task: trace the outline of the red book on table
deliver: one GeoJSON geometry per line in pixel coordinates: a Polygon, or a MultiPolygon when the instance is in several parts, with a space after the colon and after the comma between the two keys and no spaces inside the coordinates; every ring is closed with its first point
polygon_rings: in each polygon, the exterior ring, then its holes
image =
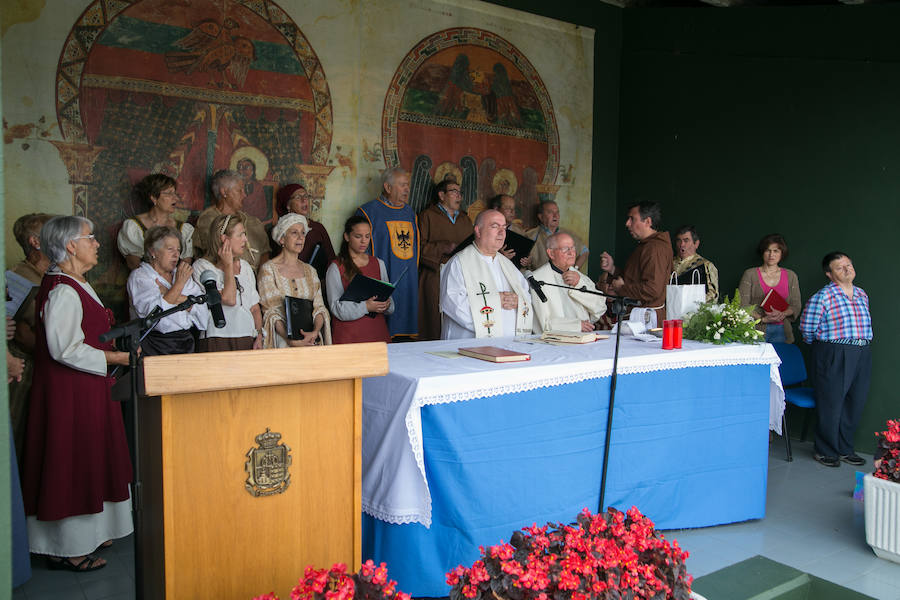
{"type": "Polygon", "coordinates": [[[777,292],[772,288],[767,294],[760,305],[760,306],[764,311],[769,312],[776,310],[782,312],[786,311],[789,306],[788,302],[777,292]]]}
{"type": "Polygon", "coordinates": [[[530,360],[530,355],[526,353],[517,352],[493,346],[476,347],[458,348],[458,353],[462,355],[487,361],[500,363],[507,362],[527,361],[530,360]]]}

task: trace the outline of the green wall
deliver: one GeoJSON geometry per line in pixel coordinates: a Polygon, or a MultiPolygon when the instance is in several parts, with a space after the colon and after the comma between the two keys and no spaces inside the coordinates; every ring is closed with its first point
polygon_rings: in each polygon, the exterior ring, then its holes
{"type": "MultiPolygon", "coordinates": [[[[900,416],[890,371],[900,327],[887,309],[900,294],[900,281],[893,271],[897,251],[889,244],[900,215],[897,199],[900,194],[900,41],[891,25],[900,22],[900,5],[838,6],[830,7],[706,9],[637,9],[624,11],[619,136],[618,216],[624,220],[624,206],[638,198],[662,202],[666,229],[693,222],[701,234],[700,252],[718,264],[723,294],[734,290],[744,269],[760,263],[754,249],[761,235],[778,231],[786,237],[791,255],[782,264],[798,272],[804,302],[826,282],[820,267],[822,255],[839,248],[854,258],[858,283],[870,296],[875,333],[873,381],[867,407],[857,435],[857,448],[870,453],[874,448],[872,431],[884,429],[885,418],[900,416]]],[[[634,246],[626,236],[618,235],[617,256],[626,256],[634,246]]]]}

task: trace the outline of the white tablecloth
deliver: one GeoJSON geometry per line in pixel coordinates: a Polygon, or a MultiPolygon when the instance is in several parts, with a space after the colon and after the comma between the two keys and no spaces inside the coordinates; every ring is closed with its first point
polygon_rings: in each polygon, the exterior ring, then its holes
{"type": "MultiPolygon", "coordinates": [[[[388,345],[390,372],[387,376],[363,379],[363,458],[362,508],[369,515],[390,523],[419,523],[429,527],[431,523],[431,500],[424,466],[420,411],[422,406],[488,397],[606,377],[611,375],[615,338],[577,346],[553,346],[520,338],[503,338],[488,340],[454,340],[388,345]],[[450,359],[427,353],[481,345],[492,345],[531,354],[531,361],[497,364],[466,357],[450,359]]],[[[784,394],[778,370],[780,360],[770,344],[717,346],[685,340],[681,350],[663,351],[660,342],[642,342],[624,336],[621,340],[618,374],[628,374],[696,367],[760,364],[770,364],[770,429],[780,433],[784,405],[784,394]]]]}

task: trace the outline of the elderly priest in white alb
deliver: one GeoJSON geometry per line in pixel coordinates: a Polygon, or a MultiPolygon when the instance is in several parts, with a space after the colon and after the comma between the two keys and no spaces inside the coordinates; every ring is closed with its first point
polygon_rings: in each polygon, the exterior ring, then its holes
{"type": "MultiPolygon", "coordinates": [[[[541,287],[548,301],[542,302],[535,291],[531,291],[534,308],[534,333],[540,333],[547,331],[586,332],[593,331],[595,322],[606,312],[606,299],[602,296],[545,285],[541,287]]],[[[578,271],[574,266],[577,255],[577,249],[571,235],[560,232],[548,237],[546,251],[550,261],[535,271],[533,275],[536,281],[578,288],[586,286],[588,290],[596,291],[596,287],[591,279],[578,271]]]]}
{"type": "Polygon", "coordinates": [[[532,306],[527,282],[509,259],[499,253],[505,243],[506,229],[504,216],[496,210],[485,210],[477,216],[474,226],[475,242],[456,254],[442,269],[440,280],[440,306],[442,314],[441,339],[484,338],[530,334],[532,330],[532,306]]]}

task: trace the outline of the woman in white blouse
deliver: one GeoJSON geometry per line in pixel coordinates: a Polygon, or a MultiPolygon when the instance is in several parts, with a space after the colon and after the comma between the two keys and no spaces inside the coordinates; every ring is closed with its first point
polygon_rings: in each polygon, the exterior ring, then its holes
{"type": "Polygon", "coordinates": [[[259,288],[260,302],[263,312],[263,327],[265,334],[265,348],[314,345],[320,343],[331,344],[330,319],[322,297],[321,285],[315,270],[309,265],[299,260],[298,255],[303,248],[308,228],[306,217],[290,212],[280,218],[272,231],[272,238],[284,249],[279,255],[262,265],[259,272],[259,288]],[[314,325],[312,331],[303,332],[302,339],[288,339],[284,306],[285,296],[308,299],[313,303],[312,314],[314,325]]]}
{"type": "MultiPolygon", "coordinates": [[[[132,318],[145,317],[157,307],[166,310],[180,304],[190,296],[198,296],[204,293],[203,288],[192,279],[193,268],[187,262],[180,260],[181,240],[176,229],[161,226],[149,229],[145,238],[143,259],[139,267],[131,272],[127,281],[127,289],[131,303],[132,318]]],[[[194,352],[194,338],[191,331],[192,326],[202,331],[206,329],[210,312],[205,304],[195,304],[186,310],[174,313],[160,320],[142,341],[141,348],[144,355],[159,355],[189,353],[194,352]]]]}
{"type": "Polygon", "coordinates": [[[97,547],[110,545],[112,539],[123,537],[133,532],[129,489],[132,473],[120,406],[110,399],[111,379],[106,376],[109,365],[128,365],[128,354],[116,351],[112,342],[99,343],[99,336],[109,330],[113,322],[111,312],[106,309],[84,275],[97,263],[98,242],[94,239],[92,222],[81,217],[55,217],[44,225],[40,234],[41,249],[51,261],[51,268],[43,278],[37,297],[38,317],[35,328],[35,375],[31,392],[22,477],[23,493],[31,553],[47,555],[48,568],[81,572],[102,568],[107,562],[91,554],[97,547]]]}
{"type": "Polygon", "coordinates": [[[243,257],[248,246],[244,213],[233,215],[220,215],[211,222],[208,238],[209,243],[208,256],[197,260],[193,265],[193,278],[199,283],[205,273],[212,273],[221,296],[222,306],[226,324],[221,328],[215,328],[211,318],[204,335],[199,342],[199,350],[203,352],[260,349],[263,342],[262,317],[253,269],[243,257]]]}
{"type": "Polygon", "coordinates": [[[117,237],[117,245],[120,252],[124,257],[129,270],[134,270],[140,265],[144,250],[144,237],[150,228],[158,226],[171,227],[178,231],[182,249],[181,258],[190,263],[193,256],[193,225],[175,219],[175,212],[180,199],[176,191],[176,180],[164,174],[152,174],[143,178],[134,188],[134,194],[143,205],[150,208],[146,211],[123,221],[117,237]]]}

